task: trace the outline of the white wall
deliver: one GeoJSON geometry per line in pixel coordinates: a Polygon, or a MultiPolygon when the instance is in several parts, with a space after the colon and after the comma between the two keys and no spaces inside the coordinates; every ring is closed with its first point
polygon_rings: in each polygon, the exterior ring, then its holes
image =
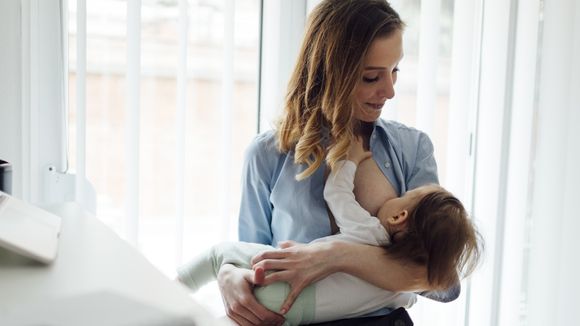
{"type": "Polygon", "coordinates": [[[21,109],[21,83],[20,68],[21,64],[20,33],[21,28],[20,9],[20,1],[16,0],[8,0],[4,1],[0,1],[0,159],[10,162],[14,166],[13,179],[13,193],[21,196],[22,171],[20,167],[22,164],[21,160],[22,154],[21,147],[20,126],[22,122],[20,113],[21,109]]]}
{"type": "Polygon", "coordinates": [[[0,156],[13,164],[13,193],[17,196],[35,203],[48,204],[63,198],[64,187],[59,183],[59,175],[55,171],[65,172],[66,168],[65,107],[63,40],[61,13],[62,0],[2,0],[0,4],[0,41],[2,48],[0,55],[2,70],[0,78],[0,156]],[[48,171],[49,166],[54,166],[53,172],[48,171]]]}

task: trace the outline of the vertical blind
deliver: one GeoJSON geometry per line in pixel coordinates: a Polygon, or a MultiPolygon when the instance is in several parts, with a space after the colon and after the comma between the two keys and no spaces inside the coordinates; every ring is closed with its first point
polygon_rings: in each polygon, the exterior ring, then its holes
{"type": "Polygon", "coordinates": [[[141,52],[141,0],[129,0],[127,3],[127,62],[126,81],[127,85],[126,98],[126,109],[127,115],[125,123],[126,137],[126,144],[125,148],[126,156],[125,175],[127,176],[126,195],[126,219],[125,224],[126,228],[125,233],[129,242],[138,247],[139,225],[139,180],[140,162],[139,158],[140,152],[140,102],[141,52]]]}
{"type": "Polygon", "coordinates": [[[179,0],[179,53],[178,68],[176,72],[177,77],[177,111],[175,123],[176,129],[176,142],[175,171],[176,187],[175,191],[176,195],[176,212],[175,216],[176,220],[175,237],[175,262],[176,266],[181,263],[183,255],[183,239],[185,196],[185,156],[184,154],[186,149],[185,140],[186,131],[185,133],[187,114],[187,77],[188,65],[187,61],[188,51],[188,29],[189,25],[188,6],[187,0],[179,0]]]}
{"type": "Polygon", "coordinates": [[[76,194],[76,198],[84,198],[84,180],[86,177],[86,0],[77,0],[77,9],[77,32],[79,36],[77,46],[77,62],[76,66],[77,78],[77,99],[76,103],[77,111],[77,117],[76,124],[78,127],[76,143],[77,149],[77,177],[75,180],[76,194]]]}

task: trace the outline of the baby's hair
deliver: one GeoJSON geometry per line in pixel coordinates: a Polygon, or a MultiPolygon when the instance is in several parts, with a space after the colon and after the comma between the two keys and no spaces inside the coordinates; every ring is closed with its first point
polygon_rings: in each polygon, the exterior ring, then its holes
{"type": "Polygon", "coordinates": [[[410,261],[427,267],[428,283],[436,289],[446,289],[458,282],[458,277],[464,278],[472,273],[479,261],[483,247],[483,240],[470,219],[462,203],[454,195],[441,188],[423,196],[414,208],[409,211],[410,215],[407,220],[407,230],[400,237],[392,237],[392,243],[386,247],[388,254],[397,259],[410,261]]]}

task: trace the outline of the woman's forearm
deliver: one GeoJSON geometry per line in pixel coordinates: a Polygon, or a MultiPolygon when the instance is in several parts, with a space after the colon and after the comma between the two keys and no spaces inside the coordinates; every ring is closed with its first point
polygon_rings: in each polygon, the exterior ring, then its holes
{"type": "Polygon", "coordinates": [[[394,292],[418,292],[428,290],[428,286],[425,268],[409,262],[404,262],[390,258],[384,248],[345,242],[334,242],[332,250],[336,253],[341,253],[334,260],[332,269],[347,273],[362,279],[378,287],[394,292]]]}

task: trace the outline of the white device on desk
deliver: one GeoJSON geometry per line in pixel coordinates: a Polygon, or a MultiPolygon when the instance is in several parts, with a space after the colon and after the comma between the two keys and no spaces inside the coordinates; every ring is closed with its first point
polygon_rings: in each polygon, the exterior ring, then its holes
{"type": "Polygon", "coordinates": [[[185,288],[167,278],[138,252],[92,214],[88,213],[75,203],[66,203],[48,209],[61,218],[61,232],[58,242],[58,258],[49,266],[41,266],[6,255],[0,255],[0,326],[158,326],[162,325],[183,326],[225,325],[194,302],[185,288]]]}
{"type": "Polygon", "coordinates": [[[56,257],[58,249],[58,243],[61,226],[61,218],[57,216],[0,191],[0,246],[11,251],[21,255],[38,261],[47,264],[51,263],[56,257]]]}

